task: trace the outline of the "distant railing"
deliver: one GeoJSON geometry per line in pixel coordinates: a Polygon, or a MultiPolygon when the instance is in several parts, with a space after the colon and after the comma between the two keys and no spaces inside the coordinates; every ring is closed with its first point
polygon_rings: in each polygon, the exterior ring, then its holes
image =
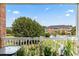
{"type": "Polygon", "coordinates": [[[42,42],[40,41],[45,39],[45,37],[40,38],[42,37],[33,37],[35,38],[29,37],[17,37],[9,38],[5,37],[3,38],[4,42],[4,46],[19,46],[24,45],[35,44],[39,44],[37,43],[42,42]]]}
{"type": "Polygon", "coordinates": [[[64,38],[60,37],[61,38],[57,37],[50,38],[44,37],[33,37],[35,38],[29,37],[17,37],[9,38],[5,37],[3,38],[4,40],[4,46],[16,46],[25,45],[32,44],[36,44],[42,41],[43,40],[49,40],[47,39],[56,40],[66,40],[71,39],[75,40],[77,38],[65,37],[64,38]]]}

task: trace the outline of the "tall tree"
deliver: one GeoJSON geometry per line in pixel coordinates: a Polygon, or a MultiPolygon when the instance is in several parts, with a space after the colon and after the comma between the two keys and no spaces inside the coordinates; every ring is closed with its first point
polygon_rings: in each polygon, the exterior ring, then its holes
{"type": "Polygon", "coordinates": [[[19,37],[36,37],[40,36],[44,34],[44,29],[39,23],[34,20],[30,19],[32,18],[26,17],[28,18],[24,17],[22,17],[15,19],[15,21],[13,23],[12,27],[12,31],[14,35],[14,36],[19,37]]]}
{"type": "Polygon", "coordinates": [[[8,27],[6,29],[6,34],[12,34],[12,30],[8,27]]]}

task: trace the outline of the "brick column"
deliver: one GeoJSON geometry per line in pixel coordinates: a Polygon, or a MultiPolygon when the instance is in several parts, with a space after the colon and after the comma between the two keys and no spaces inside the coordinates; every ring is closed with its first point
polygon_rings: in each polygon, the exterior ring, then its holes
{"type": "Polygon", "coordinates": [[[4,37],[6,33],[6,8],[5,4],[1,3],[0,4],[0,47],[1,49],[4,45],[2,37],[4,37]]]}

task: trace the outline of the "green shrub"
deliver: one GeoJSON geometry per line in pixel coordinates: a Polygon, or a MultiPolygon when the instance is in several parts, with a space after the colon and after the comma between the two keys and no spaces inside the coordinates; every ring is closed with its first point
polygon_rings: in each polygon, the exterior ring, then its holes
{"type": "Polygon", "coordinates": [[[30,55],[33,56],[35,55],[36,47],[35,46],[31,46],[31,48],[29,48],[30,55]]]}
{"type": "Polygon", "coordinates": [[[40,52],[39,47],[39,46],[35,44],[31,44],[33,45],[26,46],[25,51],[26,49],[26,51],[25,55],[30,56],[40,55],[39,54],[39,50],[40,52]]]}
{"type": "Polygon", "coordinates": [[[62,41],[60,40],[61,41],[57,40],[59,41],[55,40],[57,41],[51,40],[45,40],[37,44],[26,45],[22,46],[22,47],[17,53],[18,56],[36,56],[34,55],[43,56],[59,56],[59,54],[58,50],[60,46],[58,45],[62,43],[63,44],[64,44],[64,48],[65,46],[64,50],[64,54],[63,52],[64,56],[70,56],[75,55],[75,51],[77,50],[75,50],[73,42],[70,40],[62,41]],[[65,42],[63,43],[61,42],[65,42]]]}
{"type": "Polygon", "coordinates": [[[12,34],[12,29],[10,28],[6,28],[6,34],[12,34]]]}
{"type": "Polygon", "coordinates": [[[52,56],[58,56],[58,51],[56,49],[52,51],[52,56]]]}
{"type": "Polygon", "coordinates": [[[25,54],[25,48],[23,47],[17,52],[17,56],[24,56],[25,54]]]}
{"type": "Polygon", "coordinates": [[[45,37],[49,37],[51,35],[49,33],[45,33],[45,37]]]}
{"type": "Polygon", "coordinates": [[[72,41],[68,40],[67,40],[64,51],[64,55],[69,56],[71,56],[75,54],[74,50],[74,46],[72,41]]]}
{"type": "Polygon", "coordinates": [[[51,51],[51,47],[46,46],[44,49],[44,55],[47,56],[51,56],[52,52],[51,51]]]}
{"type": "Polygon", "coordinates": [[[44,46],[42,48],[45,56],[52,56],[50,55],[54,56],[57,56],[58,54],[58,50],[56,50],[60,47],[59,46],[57,43],[59,42],[52,40],[46,40],[42,42],[42,46],[44,46]]]}

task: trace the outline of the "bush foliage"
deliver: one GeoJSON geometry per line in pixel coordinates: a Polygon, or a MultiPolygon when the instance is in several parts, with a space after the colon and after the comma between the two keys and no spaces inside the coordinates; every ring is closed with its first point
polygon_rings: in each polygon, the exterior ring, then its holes
{"type": "Polygon", "coordinates": [[[22,17],[15,19],[15,20],[12,25],[12,31],[14,36],[19,37],[38,37],[44,35],[44,29],[39,23],[34,20],[30,19],[32,18],[26,17],[28,18],[24,17],[22,17]]]}
{"type": "Polygon", "coordinates": [[[77,51],[75,49],[77,48],[74,48],[74,46],[73,41],[69,40],[65,41],[59,40],[53,41],[55,40],[45,40],[41,42],[42,43],[28,45],[26,47],[26,45],[22,47],[25,47],[21,49],[19,53],[18,51],[18,55],[21,54],[19,55],[23,54],[21,55],[32,56],[36,56],[34,55],[43,56],[59,56],[61,53],[60,54],[58,49],[60,48],[60,46],[61,43],[63,44],[65,48],[62,50],[64,51],[63,56],[71,56],[77,54],[75,52],[77,51]],[[25,50],[25,54],[24,52],[25,50]],[[64,43],[62,43],[62,42],[63,42],[64,43]],[[23,51],[22,52],[22,50],[23,50],[23,51]]]}
{"type": "Polygon", "coordinates": [[[45,37],[50,37],[50,34],[49,33],[45,33],[45,37]]]}

